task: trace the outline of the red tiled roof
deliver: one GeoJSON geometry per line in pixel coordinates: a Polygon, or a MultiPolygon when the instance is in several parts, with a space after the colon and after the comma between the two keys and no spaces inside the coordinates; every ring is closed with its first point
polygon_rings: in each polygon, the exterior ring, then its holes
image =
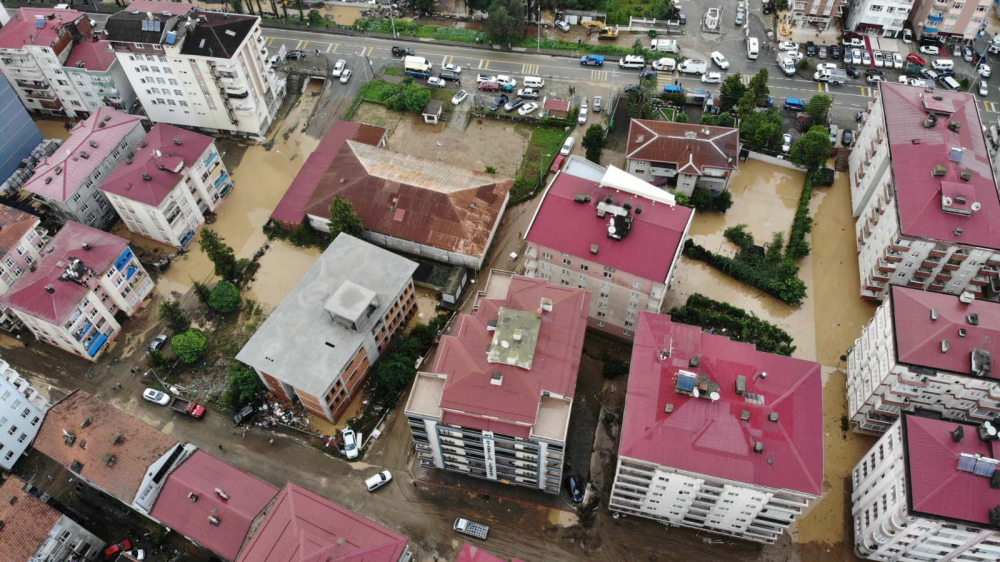
{"type": "Polygon", "coordinates": [[[990,156],[982,130],[974,95],[967,93],[938,90],[928,93],[922,88],[885,82],[880,85],[895,186],[895,194],[902,234],[1000,250],[1000,200],[991,167],[990,156]],[[942,191],[949,183],[963,186],[969,190],[968,203],[979,202],[981,209],[967,216],[942,211],[942,191]],[[950,114],[939,113],[936,125],[927,129],[923,125],[928,113],[924,107],[924,99],[930,97],[928,101],[940,106],[949,102],[954,111],[950,114]],[[960,163],[950,161],[951,148],[965,149],[960,163]],[[948,170],[943,177],[931,176],[936,165],[942,165],[948,170]],[[967,182],[959,178],[965,168],[973,172],[973,178],[967,182]],[[948,126],[954,121],[962,124],[957,133],[948,126]],[[942,96],[942,101],[934,100],[932,96],[942,96]],[[955,234],[956,228],[963,229],[960,235],[955,234]]]}
{"type": "Polygon", "coordinates": [[[199,449],[171,473],[158,497],[151,513],[153,518],[227,560],[235,560],[255,518],[279,492],[277,488],[236,468],[229,464],[199,449]],[[220,521],[218,527],[209,522],[209,517],[214,517],[220,521]],[[229,498],[224,500],[217,492],[220,488],[229,498]],[[193,492],[198,497],[195,502],[188,496],[193,492]]]}
{"type": "Polygon", "coordinates": [[[20,49],[27,45],[50,47],[55,43],[64,24],[74,21],[86,14],[73,10],[57,10],[53,8],[20,8],[0,30],[0,48],[13,49],[20,49]],[[36,27],[35,21],[37,15],[45,16],[45,26],[40,29],[36,27]]]}
{"type": "Polygon", "coordinates": [[[25,184],[24,189],[55,200],[66,201],[91,175],[101,163],[120,143],[133,128],[140,125],[140,117],[101,107],[96,113],[74,127],[69,138],[51,155],[42,160],[35,169],[32,179],[25,184]],[[80,157],[83,152],[87,154],[86,158],[80,157]]]}
{"type": "Polygon", "coordinates": [[[653,202],[643,197],[601,186],[598,182],[561,172],[546,191],[525,237],[530,242],[661,283],[666,279],[694,211],[686,207],[653,202]],[[595,204],[611,196],[616,205],[630,204],[633,209],[631,230],[623,240],[614,240],[607,237],[608,220],[597,216],[595,204]],[[573,201],[577,193],[591,196],[591,203],[583,204],[573,201]],[[598,255],[590,254],[591,244],[599,244],[598,255]]]}
{"type": "Polygon", "coordinates": [[[120,410],[79,389],[52,406],[45,416],[33,445],[35,449],[67,468],[78,462],[84,466],[77,473],[91,483],[127,504],[133,502],[148,468],[179,442],[120,410]],[[64,430],[73,433],[76,438],[71,445],[67,445],[64,430]],[[116,459],[110,464],[106,459],[112,454],[116,459]],[[122,440],[115,442],[120,435],[122,440]]]}
{"type": "MultiPolygon", "coordinates": [[[[479,548],[468,543],[465,543],[456,562],[505,562],[505,560],[495,556],[479,548]]],[[[523,562],[520,558],[515,558],[510,562],[523,562]]]]}
{"type": "Polygon", "coordinates": [[[365,124],[345,121],[336,121],[330,126],[317,148],[313,151],[272,213],[271,218],[279,222],[298,224],[304,220],[307,206],[318,186],[347,140],[351,140],[377,146],[386,134],[386,129],[365,124]]]}
{"type": "MultiPolygon", "coordinates": [[[[967,305],[962,303],[957,296],[895,286],[891,286],[892,312],[897,360],[902,363],[972,375],[970,357],[974,349],[981,349],[989,352],[994,361],[1000,359],[1000,304],[978,299],[967,305]],[[968,314],[977,314],[978,325],[971,325],[968,321],[968,314]],[[941,340],[949,340],[949,350],[943,354],[941,350],[941,340]],[[931,320],[931,309],[937,309],[937,320],[931,320]],[[959,335],[959,329],[966,331],[964,336],[959,335]]],[[[989,373],[989,378],[1000,378],[1000,368],[989,373]]]]}
{"type": "Polygon", "coordinates": [[[265,519],[241,552],[237,562],[397,562],[406,549],[408,539],[377,523],[295,484],[289,483],[273,502],[265,519]]]}
{"type": "Polygon", "coordinates": [[[22,562],[32,560],[39,548],[48,538],[49,534],[62,517],[60,513],[24,491],[25,482],[12,474],[4,483],[0,490],[0,521],[3,521],[3,528],[0,532],[0,562],[22,562]]]}
{"type": "Polygon", "coordinates": [[[88,40],[80,43],[73,47],[65,66],[75,68],[79,67],[91,71],[107,71],[115,61],[116,57],[112,49],[110,41],[92,41],[88,40]]]}
{"type": "Polygon", "coordinates": [[[8,292],[0,298],[0,305],[6,305],[19,312],[57,324],[61,324],[113,263],[128,247],[126,239],[75,222],[68,221],[46,246],[39,261],[35,271],[25,271],[14,283],[8,292]],[[73,259],[80,259],[86,267],[92,271],[95,277],[88,286],[60,278],[73,259]],[[55,288],[53,293],[46,292],[46,285],[55,288]],[[82,248],[82,243],[88,243],[90,250],[82,248]]]}
{"type": "Polygon", "coordinates": [[[569,111],[570,106],[570,102],[567,100],[559,100],[553,98],[545,101],[543,108],[544,110],[557,111],[569,111]]]}
{"type": "Polygon", "coordinates": [[[655,162],[674,163],[680,173],[702,175],[705,167],[734,171],[737,167],[739,146],[738,129],[732,128],[660,121],[631,119],[626,154],[626,158],[655,162]]]}
{"type": "Polygon", "coordinates": [[[8,206],[0,204],[0,259],[16,247],[30,230],[40,223],[39,217],[8,206]]]}
{"type": "Polygon", "coordinates": [[[183,178],[183,169],[177,169],[180,164],[187,168],[192,167],[214,141],[211,137],[169,125],[160,123],[154,126],[144,138],[145,145],[133,158],[131,164],[121,163],[110,176],[99,188],[103,191],[153,206],[159,206],[183,178]]]}
{"type": "Polygon", "coordinates": [[[933,516],[960,520],[984,526],[990,526],[989,511],[1000,504],[1000,491],[990,487],[990,478],[957,469],[959,456],[963,453],[991,458],[997,458],[992,445],[979,439],[976,425],[922,417],[904,413],[902,419],[910,504],[910,511],[933,516]],[[952,441],[951,432],[959,426],[964,426],[964,438],[959,442],[952,441]]]}
{"type": "Polygon", "coordinates": [[[641,312],[633,347],[619,456],[642,460],[694,473],[778,489],[787,489],[817,496],[822,495],[823,469],[823,413],[821,369],[818,363],[756,351],[753,345],[702,332],[700,328],[671,322],[669,316],[641,312]],[[719,385],[720,400],[714,401],[678,393],[675,389],[679,369],[705,376],[719,385]],[[763,396],[763,405],[754,404],[734,392],[739,375],[746,377],[746,392],[763,396]],[[690,367],[690,360],[695,354],[700,357],[699,367],[690,367]],[[759,454],[752,451],[756,442],[763,442],[763,451],[759,454]],[[660,353],[664,348],[671,349],[669,357],[661,360],[660,353]],[[751,412],[749,421],[740,421],[743,410],[751,412]],[[768,420],[771,412],[780,415],[776,423],[768,420]],[[672,414],[663,412],[667,404],[673,404],[672,414]]]}
{"type": "MultiPolygon", "coordinates": [[[[502,299],[483,299],[477,315],[460,315],[451,335],[441,337],[432,373],[448,375],[440,405],[452,419],[461,418],[461,425],[491,430],[499,425],[513,427],[534,425],[543,390],[570,398],[574,396],[589,308],[590,293],[579,289],[550,284],[542,279],[513,276],[506,296],[502,299]],[[544,297],[553,300],[552,311],[543,312],[530,370],[516,366],[486,361],[492,337],[487,325],[498,318],[500,308],[531,312],[538,310],[544,297]],[[503,379],[502,385],[493,385],[490,381],[492,372],[501,372],[503,379]],[[482,419],[488,416],[499,420],[482,419]]],[[[514,435],[527,436],[528,426],[522,429],[514,435]]]]}

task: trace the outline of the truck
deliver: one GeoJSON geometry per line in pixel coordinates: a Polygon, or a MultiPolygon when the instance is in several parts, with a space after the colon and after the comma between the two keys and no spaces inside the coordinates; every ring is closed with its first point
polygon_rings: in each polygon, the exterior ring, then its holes
{"type": "Polygon", "coordinates": [[[652,39],[650,49],[654,51],[678,54],[679,50],[676,40],[664,39],[652,39]]]}
{"type": "Polygon", "coordinates": [[[781,51],[777,55],[777,62],[782,71],[788,76],[793,76],[796,71],[796,64],[794,59],[786,52],[781,51]]]}
{"type": "Polygon", "coordinates": [[[585,55],[580,58],[580,64],[584,66],[603,66],[604,62],[604,56],[598,55],[585,55]]]}
{"type": "Polygon", "coordinates": [[[490,527],[476,523],[463,518],[457,518],[452,526],[454,530],[460,533],[486,541],[490,527]]]}
{"type": "Polygon", "coordinates": [[[601,30],[598,36],[598,40],[605,39],[616,39],[619,34],[619,28],[616,24],[613,28],[609,26],[601,30]]]}
{"type": "Polygon", "coordinates": [[[842,85],[847,82],[847,76],[845,70],[838,68],[834,68],[832,69],[827,69],[814,73],[814,80],[821,82],[825,82],[842,85]]]}
{"type": "Polygon", "coordinates": [[[426,78],[430,77],[433,66],[425,57],[407,56],[404,59],[404,73],[410,76],[421,78],[426,78]]]}
{"type": "Polygon", "coordinates": [[[169,408],[175,411],[195,418],[200,420],[204,415],[206,410],[204,406],[199,405],[193,402],[179,398],[174,398],[168,405],[169,408]]]}

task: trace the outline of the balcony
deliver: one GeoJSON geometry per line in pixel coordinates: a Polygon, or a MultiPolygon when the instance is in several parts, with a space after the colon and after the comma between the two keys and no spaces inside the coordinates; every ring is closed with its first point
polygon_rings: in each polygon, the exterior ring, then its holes
{"type": "Polygon", "coordinates": [[[933,272],[927,268],[922,267],[913,272],[914,278],[925,280],[930,278],[933,272]]]}

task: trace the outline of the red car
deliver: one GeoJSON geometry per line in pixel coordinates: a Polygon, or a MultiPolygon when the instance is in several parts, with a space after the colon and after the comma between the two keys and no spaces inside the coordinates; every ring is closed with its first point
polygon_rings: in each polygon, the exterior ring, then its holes
{"type": "Polygon", "coordinates": [[[566,157],[562,155],[558,155],[554,161],[550,169],[553,172],[558,172],[566,157]]]}
{"type": "Polygon", "coordinates": [[[497,91],[501,89],[501,86],[496,82],[491,81],[489,82],[481,82],[477,84],[477,89],[484,91],[497,91]]]}
{"type": "Polygon", "coordinates": [[[912,63],[923,67],[926,63],[925,59],[915,53],[910,53],[912,54],[907,55],[906,60],[912,63]]]}
{"type": "Polygon", "coordinates": [[[104,551],[104,560],[107,561],[117,558],[122,552],[130,550],[132,547],[132,543],[128,538],[118,543],[107,547],[104,551]]]}

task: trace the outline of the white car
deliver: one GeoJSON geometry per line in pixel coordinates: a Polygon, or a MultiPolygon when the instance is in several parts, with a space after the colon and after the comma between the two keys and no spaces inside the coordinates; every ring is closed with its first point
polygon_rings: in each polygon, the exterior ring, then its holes
{"type": "Polygon", "coordinates": [[[903,32],[903,40],[904,44],[909,44],[912,42],[913,38],[913,34],[911,30],[909,29],[904,29],[903,32]]]}
{"type": "Polygon", "coordinates": [[[671,72],[676,69],[676,59],[665,57],[666,58],[661,58],[653,62],[652,65],[653,69],[659,71],[666,71],[671,72]]]}
{"type": "Polygon", "coordinates": [[[782,150],[783,153],[788,153],[790,150],[792,142],[792,138],[790,134],[784,134],[782,138],[783,139],[782,150]]]}
{"type": "Polygon", "coordinates": [[[517,81],[511,77],[506,75],[500,75],[496,77],[497,83],[503,87],[508,87],[512,88],[517,86],[517,81]]]}
{"type": "Polygon", "coordinates": [[[446,82],[442,78],[438,77],[429,77],[427,80],[428,85],[433,87],[444,88],[446,87],[446,82]]]}
{"type": "Polygon", "coordinates": [[[588,111],[589,107],[585,98],[581,104],[578,117],[578,124],[585,124],[587,120],[588,116],[588,111]]]}
{"type": "Polygon", "coordinates": [[[273,55],[269,60],[269,67],[273,69],[279,67],[281,62],[281,57],[277,56],[279,55],[273,55]]]}
{"type": "Polygon", "coordinates": [[[464,90],[460,90],[452,97],[451,103],[456,106],[462,103],[468,96],[468,92],[464,90]]]}
{"type": "Polygon", "coordinates": [[[940,54],[940,50],[938,46],[934,45],[922,45],[919,49],[920,53],[928,55],[935,55],[935,56],[940,54]]]}
{"type": "Polygon", "coordinates": [[[564,32],[568,32],[570,29],[570,25],[566,22],[562,20],[557,20],[554,24],[558,29],[564,32]]]}
{"type": "Polygon", "coordinates": [[[357,440],[355,432],[350,429],[344,429],[341,433],[344,443],[344,453],[348,459],[353,459],[357,458],[359,453],[357,440]]]}
{"type": "Polygon", "coordinates": [[[798,44],[794,42],[780,42],[778,46],[779,50],[786,51],[798,51],[798,44]]]}
{"type": "Polygon", "coordinates": [[[862,65],[862,57],[860,49],[856,48],[851,50],[852,63],[856,65],[862,65]]]}
{"type": "Polygon", "coordinates": [[[865,46],[864,40],[856,37],[851,37],[853,38],[843,40],[843,45],[847,47],[857,48],[861,48],[865,46]]]}
{"type": "Polygon", "coordinates": [[[872,62],[871,55],[868,50],[862,50],[862,62],[863,66],[870,67],[872,62]]]}
{"type": "Polygon", "coordinates": [[[332,77],[340,77],[345,69],[347,64],[346,60],[342,59],[338,59],[335,64],[331,74],[332,77]]]}
{"type": "Polygon", "coordinates": [[[564,142],[560,151],[560,155],[565,156],[569,155],[575,143],[575,138],[570,135],[564,142]]]}
{"type": "Polygon", "coordinates": [[[493,75],[479,74],[477,77],[477,83],[493,82],[497,82],[497,77],[493,75]]]}
{"type": "Polygon", "coordinates": [[[447,64],[442,67],[443,70],[445,70],[453,72],[457,74],[461,74],[462,70],[463,69],[459,66],[452,64],[447,64]]]}
{"type": "Polygon", "coordinates": [[[368,491],[372,492],[390,482],[392,478],[390,471],[386,470],[379,473],[365,480],[365,484],[368,491]]]}
{"type": "Polygon", "coordinates": [[[722,78],[720,72],[709,72],[702,75],[701,80],[702,83],[707,83],[713,84],[722,82],[722,78]]]}
{"type": "Polygon", "coordinates": [[[352,73],[350,69],[345,69],[342,73],[340,77],[340,83],[344,84],[348,83],[351,77],[352,73]]]}
{"type": "Polygon", "coordinates": [[[538,108],[538,104],[533,102],[529,102],[522,106],[518,111],[519,115],[523,116],[527,116],[534,112],[538,108]]]}
{"type": "Polygon", "coordinates": [[[991,67],[987,64],[981,64],[978,68],[978,72],[981,77],[985,78],[989,78],[991,75],[991,67]]]}
{"type": "Polygon", "coordinates": [[[797,64],[803,60],[804,56],[804,55],[799,51],[788,52],[788,56],[797,64]]]}
{"type": "Polygon", "coordinates": [[[170,403],[170,396],[162,392],[152,388],[146,388],[143,393],[143,398],[151,402],[164,406],[170,403]]]}
{"type": "Polygon", "coordinates": [[[816,66],[816,73],[822,73],[834,70],[837,68],[837,64],[833,63],[821,63],[816,66]]]}
{"type": "Polygon", "coordinates": [[[885,60],[882,52],[877,50],[873,52],[874,62],[875,66],[881,68],[885,66],[885,60]]]}
{"type": "Polygon", "coordinates": [[[897,52],[892,52],[892,65],[894,69],[903,69],[904,65],[903,57],[897,52]]]}
{"type": "Polygon", "coordinates": [[[713,62],[721,69],[725,70],[729,68],[730,64],[723,54],[720,52],[716,51],[711,53],[710,57],[713,62]]]}
{"type": "Polygon", "coordinates": [[[983,81],[979,81],[979,96],[984,97],[988,96],[988,86],[987,82],[983,81]]]}

